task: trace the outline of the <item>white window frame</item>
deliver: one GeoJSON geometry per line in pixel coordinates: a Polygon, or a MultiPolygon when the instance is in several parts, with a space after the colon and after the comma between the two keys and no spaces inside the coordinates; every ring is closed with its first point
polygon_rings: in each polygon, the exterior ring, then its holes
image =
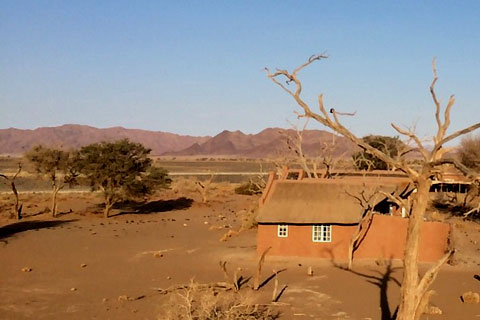
{"type": "Polygon", "coordinates": [[[281,238],[285,238],[288,237],[288,225],[280,224],[277,227],[277,236],[281,238]]]}
{"type": "Polygon", "coordinates": [[[328,224],[322,224],[318,225],[313,225],[312,228],[312,241],[315,242],[325,243],[333,241],[332,240],[332,225],[328,224]]]}

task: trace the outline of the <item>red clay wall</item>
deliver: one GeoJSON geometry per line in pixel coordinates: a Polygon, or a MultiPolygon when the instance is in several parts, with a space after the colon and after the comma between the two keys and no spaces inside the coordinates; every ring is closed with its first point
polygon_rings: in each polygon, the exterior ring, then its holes
{"type": "MultiPolygon", "coordinates": [[[[270,254],[280,256],[300,256],[326,258],[340,261],[348,259],[348,246],[356,226],[346,226],[332,225],[332,242],[328,243],[312,242],[312,225],[288,225],[288,237],[284,238],[277,237],[277,225],[259,225],[257,236],[257,251],[260,253],[271,246],[270,254]]],[[[354,258],[359,259],[375,258],[399,259],[403,257],[407,226],[407,219],[393,216],[374,215],[371,227],[360,246],[355,253],[354,258]]],[[[435,261],[442,257],[447,248],[447,241],[450,230],[449,224],[435,222],[423,222],[422,227],[419,260],[425,262],[435,261]]]]}

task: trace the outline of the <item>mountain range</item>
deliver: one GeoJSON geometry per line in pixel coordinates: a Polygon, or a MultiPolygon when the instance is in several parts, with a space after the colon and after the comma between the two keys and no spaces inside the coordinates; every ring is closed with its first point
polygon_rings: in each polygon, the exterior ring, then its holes
{"type": "MultiPolygon", "coordinates": [[[[83,125],[68,124],[56,127],[43,127],[32,130],[11,128],[7,129],[0,129],[0,154],[19,155],[40,144],[50,147],[66,149],[77,148],[93,143],[103,141],[113,141],[125,138],[141,143],[152,150],[152,155],[163,156],[221,156],[251,158],[277,158],[292,154],[298,139],[296,131],[292,129],[268,128],[256,134],[246,134],[240,131],[224,131],[213,137],[180,135],[166,132],[135,129],[128,129],[121,127],[99,128],[83,125]]],[[[302,136],[303,140],[302,147],[304,153],[310,156],[317,156],[326,152],[335,155],[350,154],[354,148],[352,143],[344,138],[336,136],[326,131],[318,130],[305,130],[302,136]]]]}

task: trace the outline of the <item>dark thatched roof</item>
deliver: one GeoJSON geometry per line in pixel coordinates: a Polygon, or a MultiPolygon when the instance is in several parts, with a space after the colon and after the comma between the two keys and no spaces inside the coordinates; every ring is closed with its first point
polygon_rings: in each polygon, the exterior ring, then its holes
{"type": "Polygon", "coordinates": [[[374,200],[375,204],[386,198],[379,191],[399,193],[406,187],[392,181],[386,181],[382,183],[377,180],[365,182],[360,179],[334,179],[330,180],[304,180],[300,181],[282,180],[275,181],[271,194],[264,205],[260,209],[257,219],[258,223],[284,223],[307,224],[329,223],[348,224],[357,224],[360,220],[364,210],[355,197],[361,197],[362,191],[367,198],[374,194],[374,200]]]}

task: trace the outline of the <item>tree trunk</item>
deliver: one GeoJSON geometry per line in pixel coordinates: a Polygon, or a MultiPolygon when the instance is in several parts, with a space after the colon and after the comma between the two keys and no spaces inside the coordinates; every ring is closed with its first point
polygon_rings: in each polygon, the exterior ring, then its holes
{"type": "Polygon", "coordinates": [[[418,290],[419,281],[418,262],[418,258],[420,234],[421,227],[425,211],[428,203],[429,195],[429,183],[427,178],[419,177],[416,194],[414,194],[413,207],[411,214],[408,220],[408,226],[404,258],[404,271],[401,292],[401,300],[397,320],[411,320],[415,318],[423,293],[418,290]]]}
{"type": "Polygon", "coordinates": [[[114,204],[114,203],[111,198],[106,198],[105,200],[104,217],[104,218],[108,218],[109,216],[109,214],[114,204]]]}
{"type": "Polygon", "coordinates": [[[356,250],[358,246],[357,242],[363,237],[364,237],[366,233],[370,227],[371,224],[373,219],[373,209],[370,209],[361,220],[357,226],[356,230],[351,239],[348,250],[348,270],[351,270],[353,265],[353,255],[356,250]]]}
{"type": "Polygon", "coordinates": [[[21,213],[22,207],[20,206],[19,208],[19,197],[14,180],[11,183],[11,188],[15,198],[14,208],[13,217],[14,217],[18,220],[22,219],[21,218],[21,213]]]}
{"type": "Polygon", "coordinates": [[[54,185],[53,188],[52,196],[52,200],[51,211],[52,217],[55,217],[57,212],[57,195],[61,187],[54,185]]]}

